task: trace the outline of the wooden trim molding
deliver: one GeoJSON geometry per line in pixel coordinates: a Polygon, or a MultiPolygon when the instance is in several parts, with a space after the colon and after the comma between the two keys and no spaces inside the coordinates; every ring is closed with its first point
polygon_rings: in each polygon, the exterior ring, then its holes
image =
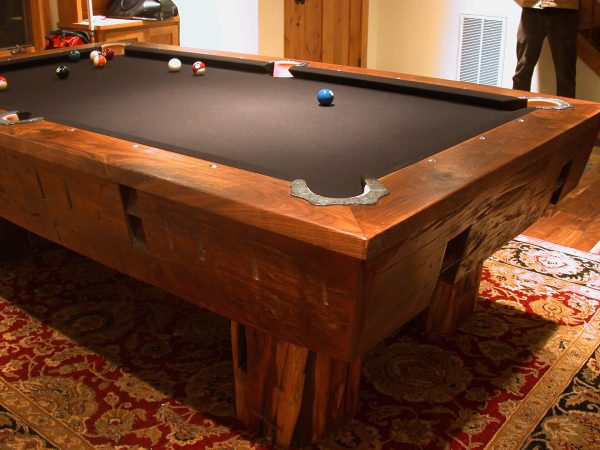
{"type": "Polygon", "coordinates": [[[36,51],[41,51],[45,49],[45,37],[51,27],[48,0],[29,0],[29,8],[31,15],[31,24],[33,45],[36,51]]]}
{"type": "Polygon", "coordinates": [[[579,34],[578,39],[578,56],[598,75],[600,75],[600,51],[593,46],[585,37],[579,34]]]}
{"type": "Polygon", "coordinates": [[[30,20],[29,27],[31,31],[31,43],[19,43],[14,47],[8,47],[0,50],[0,56],[10,56],[14,54],[22,52],[26,53],[30,53],[38,51],[43,51],[45,48],[45,37],[50,29],[50,17],[48,0],[25,0],[26,10],[23,14],[29,14],[30,20]]]}
{"type": "Polygon", "coordinates": [[[59,22],[64,22],[75,23],[79,22],[83,20],[83,9],[81,1],[65,0],[58,0],[59,22]]]}

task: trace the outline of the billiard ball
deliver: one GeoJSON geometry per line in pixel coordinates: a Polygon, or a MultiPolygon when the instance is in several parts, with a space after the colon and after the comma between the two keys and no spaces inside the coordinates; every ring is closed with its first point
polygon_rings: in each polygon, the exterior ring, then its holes
{"type": "Polygon", "coordinates": [[[107,49],[103,49],[102,54],[107,60],[112,60],[115,55],[115,53],[113,49],[111,48],[105,48],[107,49]]]}
{"type": "Polygon", "coordinates": [[[100,55],[100,52],[96,50],[95,50],[91,52],[89,56],[92,63],[94,62],[96,57],[100,55]]]}
{"type": "Polygon", "coordinates": [[[70,72],[70,70],[67,66],[61,65],[56,68],[56,75],[61,79],[65,79],[69,76],[70,72]]]}
{"type": "Polygon", "coordinates": [[[1,91],[5,90],[8,86],[8,82],[6,78],[2,76],[0,76],[0,91],[1,91]]]}
{"type": "Polygon", "coordinates": [[[168,63],[168,67],[171,72],[176,72],[180,71],[182,64],[180,60],[176,58],[172,58],[168,63]]]}
{"type": "Polygon", "coordinates": [[[334,94],[332,90],[330,89],[322,89],[318,91],[317,95],[317,99],[320,105],[323,106],[328,106],[332,104],[334,99],[334,94]]]}
{"type": "Polygon", "coordinates": [[[99,54],[94,60],[94,65],[98,68],[102,68],[106,65],[106,61],[107,61],[105,56],[99,54]]]}
{"type": "Polygon", "coordinates": [[[74,62],[76,62],[80,60],[81,56],[80,52],[75,50],[68,52],[68,57],[69,61],[74,62]]]}
{"type": "Polygon", "coordinates": [[[192,68],[194,75],[198,75],[200,76],[205,74],[206,68],[205,63],[204,63],[200,61],[196,61],[192,66],[192,68]]]}

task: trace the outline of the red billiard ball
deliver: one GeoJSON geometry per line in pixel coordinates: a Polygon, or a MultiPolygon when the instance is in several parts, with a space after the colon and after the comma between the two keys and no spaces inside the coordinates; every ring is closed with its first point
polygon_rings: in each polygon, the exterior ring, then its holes
{"type": "Polygon", "coordinates": [[[102,55],[108,60],[112,60],[115,55],[115,54],[114,50],[110,48],[107,48],[102,51],[102,55]]]}
{"type": "Polygon", "coordinates": [[[194,75],[199,75],[199,76],[204,74],[206,70],[206,64],[200,61],[196,61],[192,66],[192,68],[194,75]]]}
{"type": "Polygon", "coordinates": [[[5,90],[8,86],[8,82],[6,78],[2,76],[0,76],[0,91],[5,90]]]}
{"type": "Polygon", "coordinates": [[[103,68],[106,64],[107,61],[105,56],[101,55],[98,55],[94,60],[94,65],[98,68],[103,68]]]}

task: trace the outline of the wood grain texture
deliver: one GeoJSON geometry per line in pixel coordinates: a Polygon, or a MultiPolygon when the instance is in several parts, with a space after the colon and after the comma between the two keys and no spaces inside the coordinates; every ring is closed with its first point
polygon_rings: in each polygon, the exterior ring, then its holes
{"type": "Polygon", "coordinates": [[[46,34],[50,31],[51,26],[48,0],[29,0],[29,9],[31,17],[31,31],[35,50],[40,51],[44,50],[46,44],[45,39],[46,34]]]}
{"type": "MultiPolygon", "coordinates": [[[[580,34],[578,34],[577,41],[577,46],[578,54],[579,58],[586,63],[589,68],[593,70],[595,74],[600,76],[600,58],[598,49],[593,45],[590,41],[580,34]]],[[[598,8],[600,11],[600,6],[598,8]]]]}
{"type": "Polygon", "coordinates": [[[322,61],[337,64],[350,65],[349,60],[350,28],[350,2],[347,0],[324,0],[323,11],[323,57],[322,61]]]}
{"type": "Polygon", "coordinates": [[[361,25],[360,50],[360,64],[357,65],[364,68],[367,68],[368,44],[369,4],[369,0],[362,0],[361,25]]]}
{"type": "MultiPolygon", "coordinates": [[[[79,22],[88,18],[88,5],[87,0],[57,0],[59,16],[59,22],[79,22]]],[[[93,0],[94,15],[106,15],[106,13],[110,0],[93,0]]]]}
{"type": "Polygon", "coordinates": [[[596,205],[600,205],[600,147],[597,142],[589,162],[590,169],[585,172],[576,188],[563,199],[559,204],[552,208],[541,218],[524,232],[523,234],[584,251],[598,251],[600,240],[600,208],[596,205]]]}
{"type": "Polygon", "coordinates": [[[354,415],[358,407],[360,360],[349,363],[332,358],[322,353],[314,353],[303,347],[280,341],[260,331],[232,322],[233,358],[235,378],[237,416],[249,428],[260,432],[271,439],[278,447],[287,448],[291,446],[300,447],[319,440],[333,425],[354,415]]]}
{"type": "MultiPolygon", "coordinates": [[[[96,24],[92,41],[100,43],[106,41],[133,42],[146,42],[167,45],[179,45],[180,33],[180,17],[173,17],[157,21],[153,21],[131,20],[126,23],[112,24],[96,24]]],[[[64,29],[76,30],[87,32],[89,29],[87,25],[69,21],[59,22],[59,26],[64,29]]]]}
{"type": "Polygon", "coordinates": [[[285,57],[303,60],[316,61],[355,66],[360,66],[366,59],[366,46],[368,19],[368,10],[365,6],[367,0],[308,0],[303,4],[299,4],[292,0],[285,0],[284,11],[284,51],[285,57]]]}
{"type": "MultiPolygon", "coordinates": [[[[84,19],[83,10],[83,3],[87,3],[83,0],[57,0],[59,18],[59,22],[64,22],[73,23],[82,21],[84,19]]],[[[86,9],[87,12],[87,6],[86,9]]]]}
{"type": "Polygon", "coordinates": [[[323,37],[322,33],[323,25],[323,5],[321,1],[308,1],[304,5],[298,4],[293,0],[285,0],[284,11],[284,56],[287,58],[303,60],[321,60],[323,47],[322,42],[323,37]]]}

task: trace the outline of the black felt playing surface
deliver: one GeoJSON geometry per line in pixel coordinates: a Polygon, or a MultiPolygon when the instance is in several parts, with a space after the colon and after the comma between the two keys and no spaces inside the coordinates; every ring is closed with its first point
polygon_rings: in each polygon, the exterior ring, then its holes
{"type": "Polygon", "coordinates": [[[27,111],[55,122],[86,129],[289,180],[304,178],[315,193],[335,197],[353,196],[362,192],[361,179],[365,177],[380,177],[478,135],[527,113],[525,109],[511,111],[359,87],[314,79],[290,79],[272,78],[269,74],[212,67],[208,61],[206,74],[201,77],[194,76],[188,63],[177,73],[169,73],[166,61],[170,58],[156,59],[128,56],[116,57],[102,69],[96,68],[85,58],[75,63],[68,62],[53,61],[21,67],[4,66],[0,70],[9,80],[9,89],[0,92],[0,109],[27,111]],[[334,107],[319,107],[316,98],[317,91],[325,86],[335,92],[334,107]],[[67,64],[71,70],[69,78],[61,81],[54,72],[58,64],[67,64]]]}

